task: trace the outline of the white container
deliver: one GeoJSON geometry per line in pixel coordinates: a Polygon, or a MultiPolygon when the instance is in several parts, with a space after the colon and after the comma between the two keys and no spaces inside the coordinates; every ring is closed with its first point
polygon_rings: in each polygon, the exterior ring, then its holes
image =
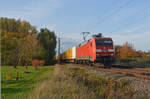
{"type": "Polygon", "coordinates": [[[72,59],[75,59],[76,57],[76,47],[72,47],[72,59]]]}

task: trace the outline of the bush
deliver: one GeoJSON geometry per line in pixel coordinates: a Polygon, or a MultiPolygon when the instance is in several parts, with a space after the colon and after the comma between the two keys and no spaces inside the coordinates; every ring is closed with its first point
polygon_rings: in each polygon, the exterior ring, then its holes
{"type": "Polygon", "coordinates": [[[45,60],[39,60],[36,59],[32,60],[32,66],[36,67],[34,68],[37,69],[39,68],[37,67],[45,64],[45,60]]]}

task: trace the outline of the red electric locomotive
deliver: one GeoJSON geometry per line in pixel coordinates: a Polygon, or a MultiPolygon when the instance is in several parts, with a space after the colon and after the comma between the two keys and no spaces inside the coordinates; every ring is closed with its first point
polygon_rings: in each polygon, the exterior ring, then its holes
{"type": "Polygon", "coordinates": [[[112,38],[104,37],[102,37],[101,33],[97,35],[94,35],[91,39],[84,43],[79,45],[78,47],[77,45],[76,52],[76,62],[79,63],[87,63],[89,64],[102,63],[105,65],[103,66],[108,66],[114,62],[115,61],[114,52],[114,48],[112,38]]]}

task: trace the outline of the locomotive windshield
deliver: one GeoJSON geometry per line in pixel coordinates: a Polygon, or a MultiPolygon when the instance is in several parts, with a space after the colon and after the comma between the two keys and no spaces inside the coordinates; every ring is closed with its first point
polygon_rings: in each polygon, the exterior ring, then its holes
{"type": "Polygon", "coordinates": [[[113,45],[113,44],[112,40],[96,40],[96,46],[100,46],[109,45],[113,45]]]}

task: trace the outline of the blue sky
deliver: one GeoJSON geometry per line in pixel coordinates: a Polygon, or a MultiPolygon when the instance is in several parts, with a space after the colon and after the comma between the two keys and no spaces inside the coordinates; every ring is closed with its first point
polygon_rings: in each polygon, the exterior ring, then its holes
{"type": "Polygon", "coordinates": [[[63,50],[67,49],[69,47],[76,45],[81,42],[82,42],[82,37],[81,32],[89,32],[92,34],[90,35],[95,34],[101,32],[105,36],[112,37],[114,41],[115,46],[116,45],[120,44],[121,45],[127,41],[132,44],[133,44],[135,49],[139,50],[143,50],[147,51],[150,50],[150,0],[1,0],[0,3],[0,16],[2,17],[6,17],[19,19],[28,21],[33,25],[37,26],[38,29],[45,27],[56,32],[56,35],[61,38],[63,50]]]}

